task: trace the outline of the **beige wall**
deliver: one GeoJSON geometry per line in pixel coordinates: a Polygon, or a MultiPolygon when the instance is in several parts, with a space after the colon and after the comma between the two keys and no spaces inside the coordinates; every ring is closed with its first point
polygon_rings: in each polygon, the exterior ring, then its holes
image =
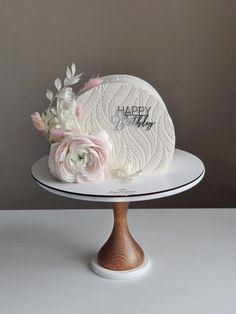
{"type": "Polygon", "coordinates": [[[81,202],[54,196],[40,189],[33,181],[30,174],[31,165],[37,159],[48,152],[49,147],[44,138],[33,129],[29,117],[32,111],[42,111],[47,103],[44,94],[45,88],[50,87],[54,79],[64,73],[65,66],[75,60],[79,68],[88,76],[99,71],[104,75],[115,73],[125,73],[142,77],[153,85],[160,93],[166,103],[175,125],[177,137],[177,147],[187,150],[199,156],[205,163],[207,170],[204,182],[189,192],[163,200],[137,203],[131,206],[146,207],[236,207],[236,102],[236,72],[236,4],[235,0],[112,0],[37,0],[0,0],[0,83],[1,99],[0,112],[1,140],[0,157],[0,208],[74,208],[108,206],[103,204],[81,202]]]}

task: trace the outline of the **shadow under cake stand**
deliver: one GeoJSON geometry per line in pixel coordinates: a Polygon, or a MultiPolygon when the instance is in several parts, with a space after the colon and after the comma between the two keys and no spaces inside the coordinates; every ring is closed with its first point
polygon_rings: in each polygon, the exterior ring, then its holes
{"type": "Polygon", "coordinates": [[[150,260],[139,245],[133,238],[128,228],[127,219],[127,213],[129,202],[140,201],[162,198],[186,191],[199,183],[203,177],[205,172],[204,166],[201,160],[195,156],[187,152],[176,149],[174,155],[172,162],[167,172],[163,174],[155,174],[138,176],[130,181],[122,181],[117,179],[113,179],[94,183],[86,183],[80,184],[60,182],[50,174],[48,167],[48,156],[43,157],[36,162],[32,168],[32,175],[36,182],[43,188],[55,194],[81,200],[92,201],[111,202],[114,216],[114,223],[112,232],[109,238],[99,251],[96,257],[92,260],[91,265],[93,271],[103,277],[114,279],[125,279],[135,277],[141,275],[147,271],[150,265],[150,260]]]}

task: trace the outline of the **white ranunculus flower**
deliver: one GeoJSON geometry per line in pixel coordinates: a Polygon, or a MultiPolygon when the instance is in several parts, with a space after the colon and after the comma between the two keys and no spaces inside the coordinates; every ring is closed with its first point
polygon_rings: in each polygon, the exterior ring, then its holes
{"type": "Polygon", "coordinates": [[[104,130],[95,135],[68,136],[60,143],[56,143],[51,145],[49,157],[49,168],[51,173],[60,180],[64,182],[72,182],[80,183],[88,181],[97,181],[103,179],[105,171],[107,168],[110,160],[111,146],[108,140],[108,135],[104,130]]]}

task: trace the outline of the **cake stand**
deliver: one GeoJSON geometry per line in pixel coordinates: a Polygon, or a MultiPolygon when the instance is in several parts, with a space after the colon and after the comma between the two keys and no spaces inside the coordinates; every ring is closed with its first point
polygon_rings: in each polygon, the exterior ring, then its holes
{"type": "Polygon", "coordinates": [[[113,279],[124,279],[136,277],[146,272],[149,268],[150,264],[150,260],[148,256],[134,239],[129,231],[127,221],[127,213],[129,202],[140,201],[161,198],[183,192],[193,187],[199,183],[203,177],[205,172],[204,166],[201,160],[195,156],[187,152],[176,149],[174,155],[172,162],[167,172],[162,174],[154,174],[138,176],[131,180],[127,181],[114,179],[93,183],[74,184],[60,182],[50,174],[48,167],[48,156],[43,157],[36,162],[32,168],[32,175],[36,182],[43,188],[52,193],[63,196],[81,200],[92,201],[111,202],[114,216],[114,223],[112,232],[108,240],[102,247],[94,258],[91,263],[92,270],[100,276],[113,279]]]}

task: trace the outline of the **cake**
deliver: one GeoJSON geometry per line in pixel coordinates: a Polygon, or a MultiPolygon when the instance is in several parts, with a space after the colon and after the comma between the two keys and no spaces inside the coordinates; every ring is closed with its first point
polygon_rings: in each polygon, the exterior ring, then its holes
{"type": "Polygon", "coordinates": [[[120,179],[130,179],[150,173],[160,174],[167,171],[173,156],[175,145],[175,135],[173,123],[162,99],[157,91],[149,84],[143,80],[129,75],[112,75],[90,79],[76,96],[71,87],[80,80],[81,74],[75,75],[75,67],[74,62],[71,67],[67,69],[63,87],[60,78],[55,81],[57,92],[54,96],[51,91],[47,90],[47,96],[51,102],[48,109],[40,116],[37,112],[32,115],[33,123],[47,137],[51,144],[49,159],[49,168],[52,174],[60,180],[66,182],[74,182],[79,183],[104,180],[114,177],[120,179]],[[55,100],[56,106],[52,105],[55,100]]]}

